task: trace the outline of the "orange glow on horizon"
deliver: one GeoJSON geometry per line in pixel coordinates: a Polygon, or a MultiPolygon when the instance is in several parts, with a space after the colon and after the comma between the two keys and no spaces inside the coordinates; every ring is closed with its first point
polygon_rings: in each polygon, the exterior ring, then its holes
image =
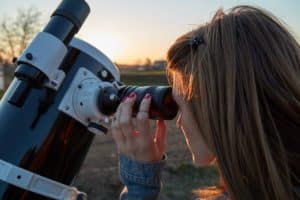
{"type": "Polygon", "coordinates": [[[113,61],[119,64],[132,65],[137,65],[145,63],[146,59],[150,59],[152,62],[156,60],[164,59],[164,55],[159,55],[159,53],[151,55],[147,51],[147,46],[145,45],[138,44],[138,46],[132,42],[132,43],[122,40],[115,34],[111,33],[100,34],[96,34],[92,32],[90,32],[80,36],[83,37],[84,35],[84,40],[86,41],[98,49],[113,61]]]}

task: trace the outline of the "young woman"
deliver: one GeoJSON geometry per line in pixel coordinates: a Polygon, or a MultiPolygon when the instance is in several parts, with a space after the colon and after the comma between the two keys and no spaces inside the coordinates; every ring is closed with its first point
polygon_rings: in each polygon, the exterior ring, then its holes
{"type": "MultiPolygon", "coordinates": [[[[168,63],[167,71],[170,82],[173,87],[173,96],[179,107],[179,114],[178,123],[185,137],[195,163],[199,165],[206,165],[216,158],[227,191],[215,199],[254,200],[285,200],[300,199],[300,47],[295,39],[274,16],[263,10],[247,6],[238,6],[225,13],[219,10],[210,22],[178,38],[168,51],[167,59],[168,63]]],[[[132,106],[135,100],[135,94],[131,94],[120,105],[116,114],[116,119],[112,124],[112,131],[120,156],[120,172],[121,178],[126,187],[120,199],[157,199],[160,188],[160,171],[164,162],[164,151],[166,135],[164,121],[158,121],[155,137],[149,127],[148,111],[151,100],[151,95],[146,95],[141,103],[139,111],[136,118],[131,118],[132,106]]]]}

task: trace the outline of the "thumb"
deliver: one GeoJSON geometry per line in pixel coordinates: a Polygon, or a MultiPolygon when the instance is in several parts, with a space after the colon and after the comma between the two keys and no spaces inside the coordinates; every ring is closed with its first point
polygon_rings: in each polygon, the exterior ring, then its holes
{"type": "Polygon", "coordinates": [[[157,124],[157,126],[155,136],[155,141],[158,148],[160,152],[164,152],[166,141],[166,125],[164,120],[158,120],[156,124],[157,124]]]}

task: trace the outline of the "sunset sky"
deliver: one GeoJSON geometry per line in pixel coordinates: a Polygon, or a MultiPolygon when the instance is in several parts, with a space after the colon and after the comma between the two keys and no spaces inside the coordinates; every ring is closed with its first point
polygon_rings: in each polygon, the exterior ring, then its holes
{"type": "MultiPolygon", "coordinates": [[[[210,20],[214,13],[218,8],[223,7],[225,10],[233,6],[241,4],[255,5],[269,10],[284,21],[300,42],[300,1],[298,0],[207,0],[111,0],[86,0],[90,6],[91,12],[85,23],[77,36],[93,45],[99,49],[114,61],[119,63],[126,64],[143,63],[147,57],[153,60],[160,59],[164,59],[167,49],[177,37],[187,31],[191,30],[201,23],[210,20]]],[[[43,12],[43,21],[48,22],[49,17],[61,0],[1,0],[0,13],[0,18],[7,16],[14,16],[18,8],[27,8],[32,6],[43,12]]]]}

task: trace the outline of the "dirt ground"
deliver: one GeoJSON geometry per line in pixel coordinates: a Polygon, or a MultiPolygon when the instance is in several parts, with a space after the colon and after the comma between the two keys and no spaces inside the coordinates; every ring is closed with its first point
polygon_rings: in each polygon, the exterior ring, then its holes
{"type": "MultiPolygon", "coordinates": [[[[163,180],[164,186],[160,198],[162,200],[181,199],[195,199],[195,195],[193,195],[193,190],[203,187],[215,185],[218,181],[218,174],[215,167],[197,168],[192,165],[190,153],[187,148],[183,137],[179,130],[175,126],[175,120],[167,122],[167,132],[168,134],[166,151],[168,158],[167,164],[163,172],[163,180]]],[[[79,174],[76,184],[77,187],[88,194],[90,200],[111,200],[118,199],[118,196],[123,187],[123,186],[119,179],[117,154],[115,145],[110,133],[105,136],[97,136],[94,141],[87,156],[79,174]]]]}

